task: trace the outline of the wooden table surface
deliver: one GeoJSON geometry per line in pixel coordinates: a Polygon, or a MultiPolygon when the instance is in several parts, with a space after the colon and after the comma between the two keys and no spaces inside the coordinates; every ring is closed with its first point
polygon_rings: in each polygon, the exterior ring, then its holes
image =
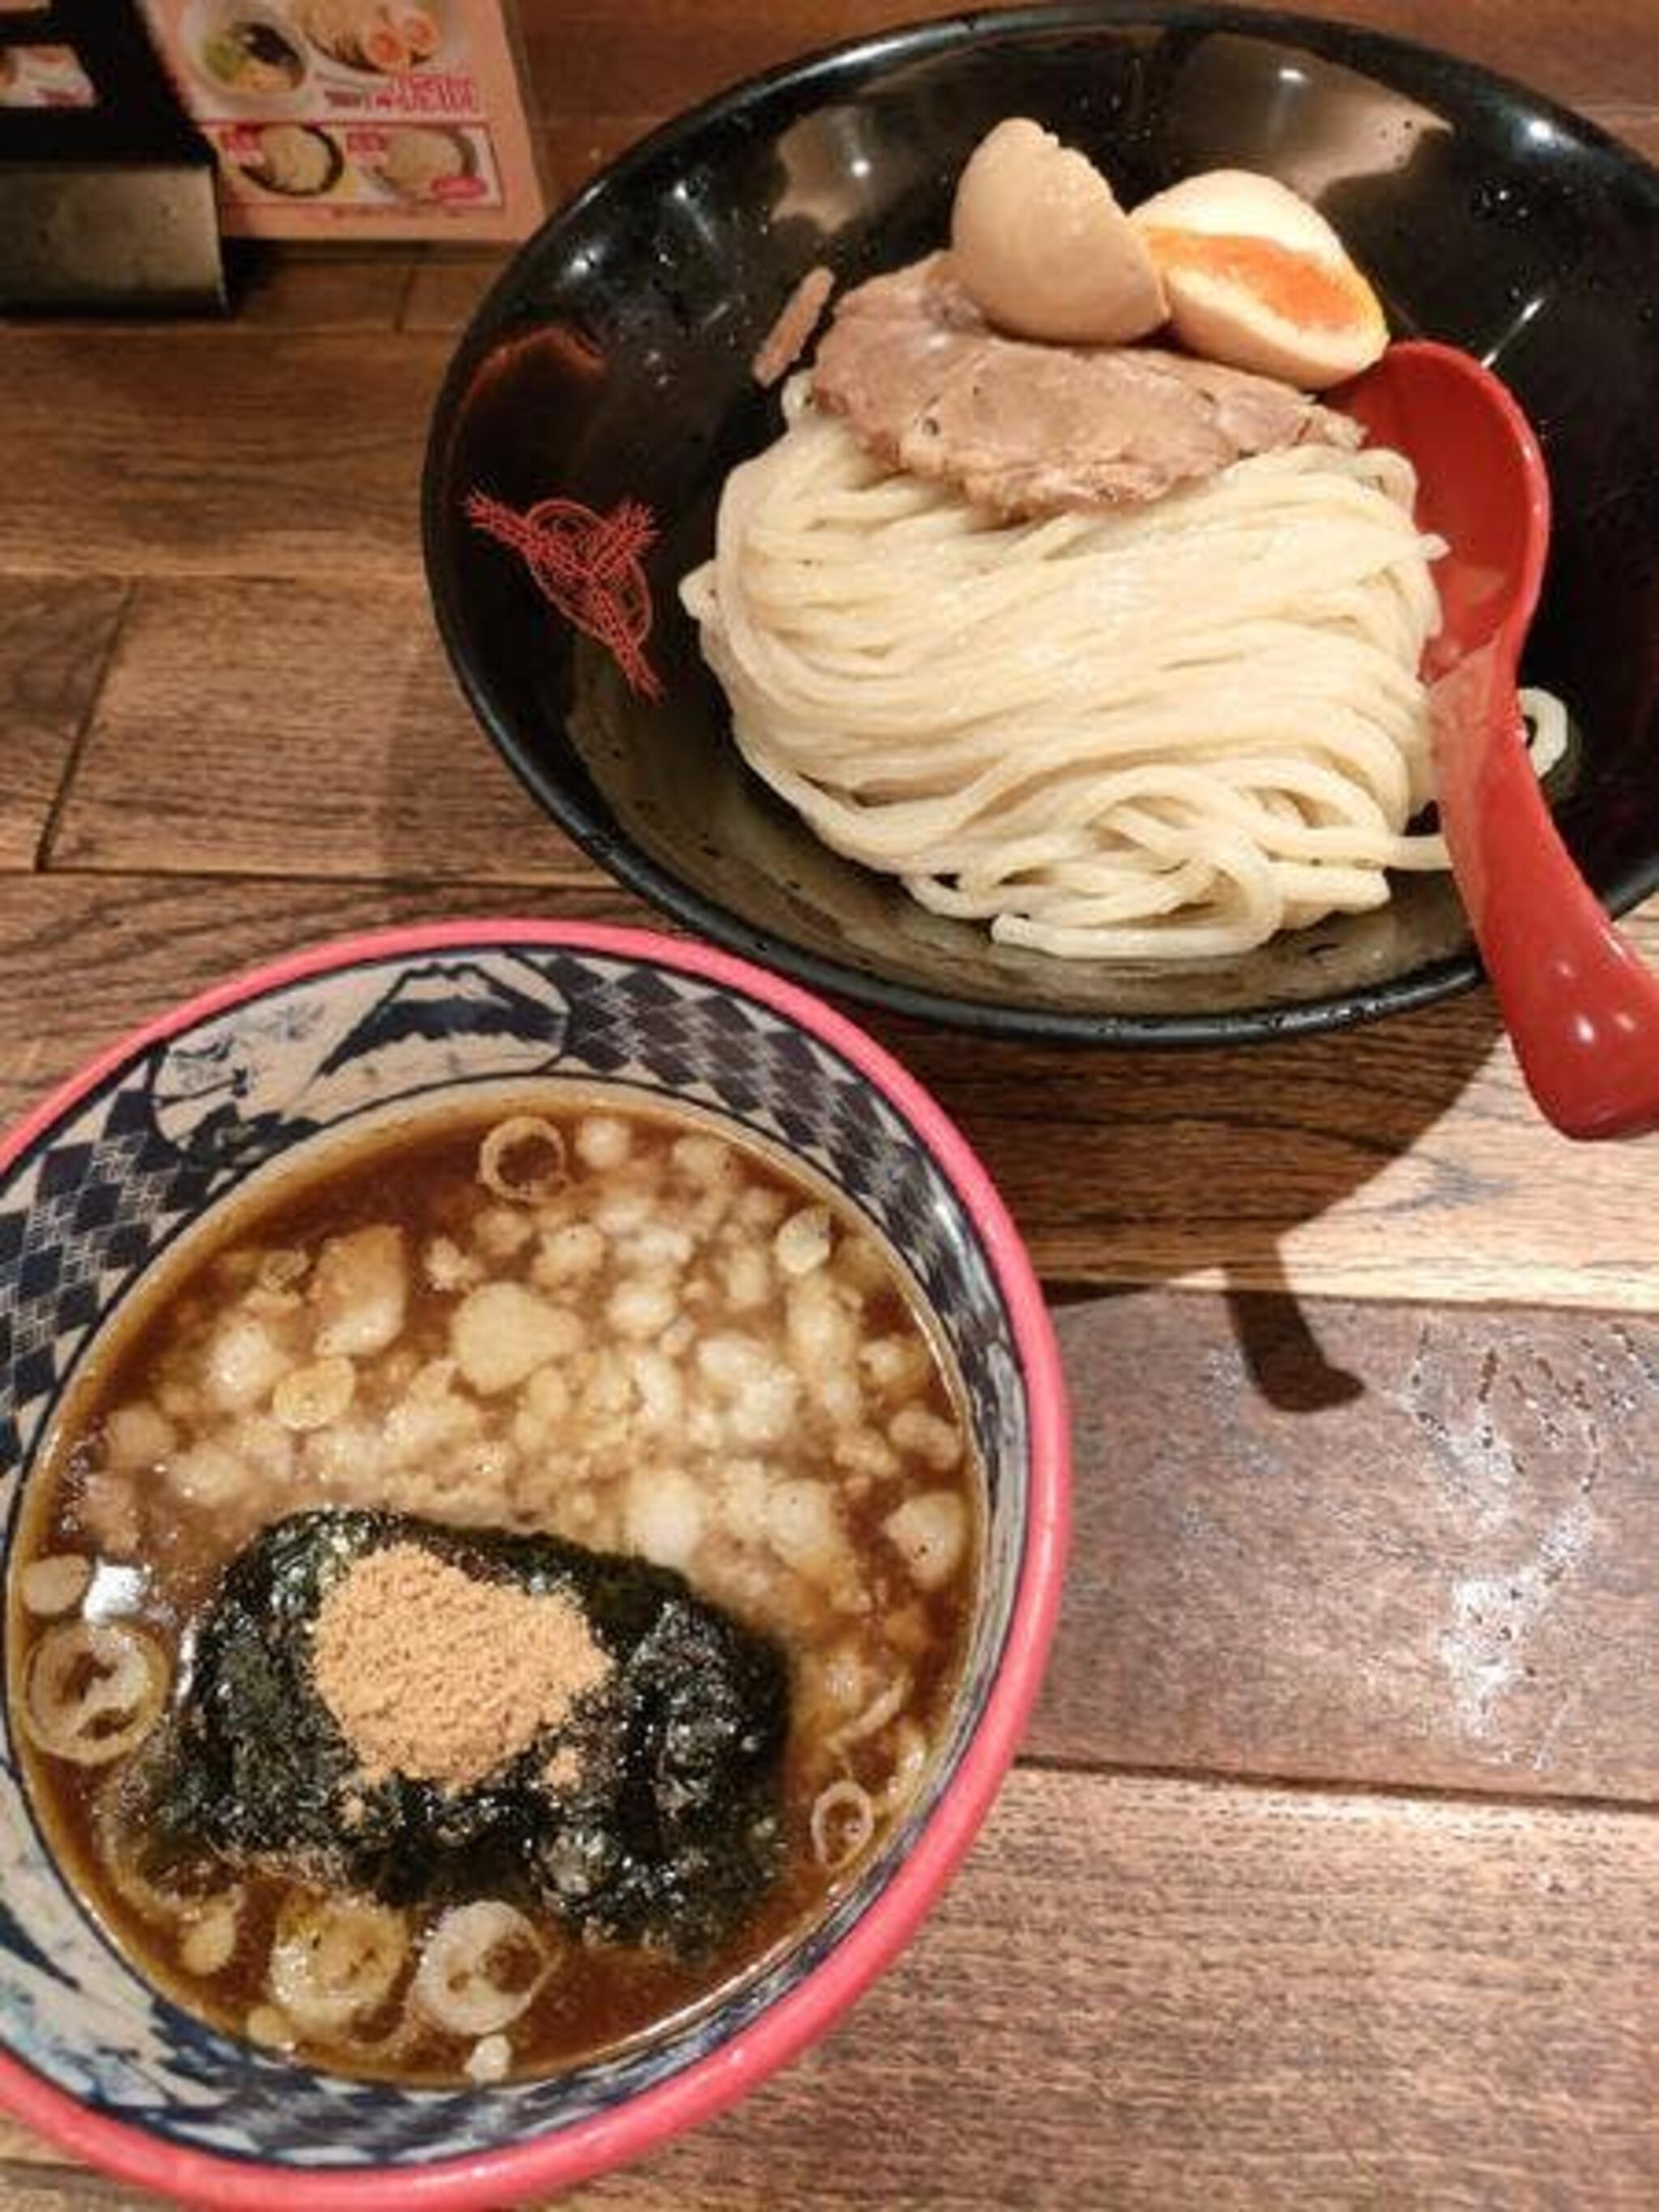
{"type": "MultiPolygon", "coordinates": [[[[960,1879],[908,1954],[823,2046],[714,2126],[579,2198],[597,2206],[1651,2206],[1659,2186],[1659,1142],[1577,1150],[1540,1124],[1484,994],[1342,1036],[1233,1055],[1066,1054],[872,1021],[966,1127],[1005,1191],[1053,1293],[1077,1407],[1077,1530],[1064,1625],[1025,1753],[960,1879]]],[[[426,611],[415,517],[424,421],[448,351],[493,264],[413,253],[272,261],[228,325],[0,331],[0,1110],[9,1117],[126,1024],[255,958],[385,919],[470,913],[648,919],[553,830],[477,733],[447,672],[426,611]]],[[[872,0],[524,0],[528,49],[556,188],[567,189],[661,116],[742,74],[908,11],[872,0]]],[[[1659,6],[1655,0],[1349,0],[1336,13],[1441,45],[1533,82],[1659,158],[1659,6]]],[[[111,2200],[46,2145],[0,2121],[0,2207],[111,2200]]],[[[1633,933],[1659,958],[1659,907],[1633,933]]]]}

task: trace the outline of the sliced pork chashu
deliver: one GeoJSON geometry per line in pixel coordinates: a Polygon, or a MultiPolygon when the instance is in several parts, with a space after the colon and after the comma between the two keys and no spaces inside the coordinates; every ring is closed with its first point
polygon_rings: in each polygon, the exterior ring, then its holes
{"type": "Polygon", "coordinates": [[[1081,348],[1033,343],[994,332],[952,276],[949,255],[941,253],[859,287],[842,301],[814,362],[811,388],[818,404],[844,416],[863,445],[890,465],[956,485],[971,500],[1009,518],[1146,501],[1208,477],[1243,456],[1313,442],[1352,449],[1362,441],[1358,425],[1273,380],[1147,346],[1081,348]]]}

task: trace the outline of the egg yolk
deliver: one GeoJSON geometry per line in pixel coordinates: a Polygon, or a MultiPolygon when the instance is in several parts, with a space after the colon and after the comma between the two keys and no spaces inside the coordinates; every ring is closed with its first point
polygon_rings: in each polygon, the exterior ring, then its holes
{"type": "Polygon", "coordinates": [[[1381,314],[1372,292],[1358,273],[1265,239],[1246,235],[1148,228],[1145,234],[1149,252],[1163,273],[1202,275],[1231,283],[1250,293],[1263,307],[1291,325],[1310,331],[1344,329],[1376,321],[1381,314]]]}

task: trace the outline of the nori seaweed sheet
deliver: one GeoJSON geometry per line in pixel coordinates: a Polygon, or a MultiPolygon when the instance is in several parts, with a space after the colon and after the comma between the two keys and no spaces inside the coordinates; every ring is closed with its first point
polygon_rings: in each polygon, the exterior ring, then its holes
{"type": "Polygon", "coordinates": [[[295,1515],[264,1530],[232,1563],[192,1641],[187,1685],[153,1771],[149,1809],[153,1842],[164,1860],[207,1845],[230,1862],[371,1893],[392,1904],[526,1892],[574,1933],[596,1940],[640,1942],[690,1958],[715,1948],[742,1919],[775,1873],[781,1853],[781,1773],[788,1712],[787,1666],[777,1646],[696,1595],[678,1573],[546,1536],[457,1529],[387,1511],[329,1509],[295,1515]],[[452,1790],[396,1774],[371,1784],[310,1678],[311,1626],[327,1592],[356,1559],[390,1544],[416,1544],[476,1577],[514,1583],[531,1593],[565,1591],[614,1665],[564,1723],[475,1787],[452,1790]],[[556,1791],[544,1777],[550,1759],[564,1745],[575,1751],[576,1779],[556,1791]]]}

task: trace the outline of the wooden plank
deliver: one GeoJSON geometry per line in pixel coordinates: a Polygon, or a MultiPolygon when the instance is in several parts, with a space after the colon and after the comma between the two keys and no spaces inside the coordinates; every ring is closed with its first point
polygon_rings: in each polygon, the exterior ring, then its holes
{"type": "Polygon", "coordinates": [[[1157,1292],[1078,1304],[1057,1316],[1072,1395],[1076,1464],[1073,1552],[1061,1630],[1030,1742],[1034,1753],[1066,1761],[1652,1802],[1659,1799],[1659,1695],[1648,1659],[1659,1637],[1659,1322],[1629,1316],[1181,1296],[1157,1292]]]}
{"type": "MultiPolygon", "coordinates": [[[[231,307],[228,318],[191,325],[188,344],[210,332],[222,338],[253,333],[267,339],[273,330],[300,333],[392,331],[415,273],[430,250],[418,242],[359,246],[234,240],[226,242],[226,267],[231,307]]],[[[11,325],[6,337],[21,343],[61,339],[85,325],[48,319],[11,325]]],[[[138,317],[107,325],[106,334],[178,337],[180,326],[175,319],[138,317]]]]}
{"type": "Polygon", "coordinates": [[[96,696],[126,596],[125,586],[103,577],[76,583],[0,576],[0,744],[6,769],[0,781],[0,868],[33,867],[76,744],[96,696]]]}
{"type": "MultiPolygon", "coordinates": [[[[1484,994],[1303,1044],[1218,1054],[1097,1054],[986,1042],[885,1018],[859,1017],[912,1066],[963,1127],[1006,1194],[1042,1273],[1054,1283],[1216,1284],[1369,1298],[1509,1302],[1654,1313],[1659,1299],[1649,1226],[1657,1139],[1614,1146],[1575,1147],[1546,1128],[1527,1099],[1484,994]]],[[[0,880],[0,1114],[14,1114],[125,1025],[249,962],[383,920],[475,912],[602,916],[653,926],[648,908],[600,883],[526,885],[432,880],[427,866],[395,883],[166,878],[118,874],[0,880]]],[[[1648,958],[1659,958],[1659,911],[1632,931],[1648,958]]]]}
{"type": "Polygon", "coordinates": [[[411,331],[459,334],[509,258],[503,250],[450,254],[428,260],[415,268],[401,316],[401,327],[411,331]]]}
{"type": "Polygon", "coordinates": [[[1602,129],[1624,142],[1650,164],[1659,163],[1659,106],[1631,105],[1614,101],[1598,100],[1586,106],[1584,112],[1602,129]]]}
{"type": "Polygon", "coordinates": [[[856,2207],[1299,2206],[1595,2207],[1601,2212],[1651,2205],[1659,2183],[1651,1996],[1659,1974],[1659,1822],[1650,1816],[1280,1793],[1024,1771],[1006,1789],[985,1837],[919,1941],[828,2042],[701,2133],[566,2202],[645,2212],[837,2212],[856,2207]]]}
{"type": "Polygon", "coordinates": [[[201,988],[297,947],[398,921],[479,915],[641,920],[641,910],[608,890],[561,889],[556,899],[510,885],[428,884],[422,878],[375,885],[299,879],[247,883],[142,876],[20,878],[0,876],[0,1119],[12,1118],[83,1061],[97,1046],[201,988]]]}
{"type": "Polygon", "coordinates": [[[593,871],[529,796],[480,732],[453,681],[420,583],[339,584],[325,590],[285,583],[198,580],[139,587],[51,849],[53,865],[191,872],[414,875],[534,883],[589,879],[593,871]]]}
{"type": "Polygon", "coordinates": [[[428,419],[450,348],[447,337],[386,331],[272,332],[255,343],[239,328],[192,329],[185,343],[175,332],[112,327],[91,347],[80,330],[29,325],[7,335],[4,378],[0,379],[0,446],[6,454],[5,531],[0,540],[0,574],[284,575],[313,583],[419,577],[418,466],[428,419]]]}
{"type": "Polygon", "coordinates": [[[309,249],[299,246],[264,246],[246,243],[233,246],[229,256],[236,325],[246,329],[301,331],[388,331],[395,326],[416,270],[422,265],[424,250],[419,246],[309,249]]]}
{"type": "Polygon", "coordinates": [[[0,2147],[6,2146],[14,2132],[19,2136],[15,2155],[0,2165],[0,2212],[77,2212],[76,2209],[94,2204],[101,2212],[155,2212],[155,2197],[137,2195],[100,2176],[61,2166],[46,2146],[40,2145],[32,2152],[27,2140],[0,2119],[0,2147]]]}
{"type": "Polygon", "coordinates": [[[1619,101],[1596,101],[1587,112],[1592,120],[1636,150],[1644,161],[1659,164],[1659,109],[1650,106],[1621,106],[1619,101]]]}

